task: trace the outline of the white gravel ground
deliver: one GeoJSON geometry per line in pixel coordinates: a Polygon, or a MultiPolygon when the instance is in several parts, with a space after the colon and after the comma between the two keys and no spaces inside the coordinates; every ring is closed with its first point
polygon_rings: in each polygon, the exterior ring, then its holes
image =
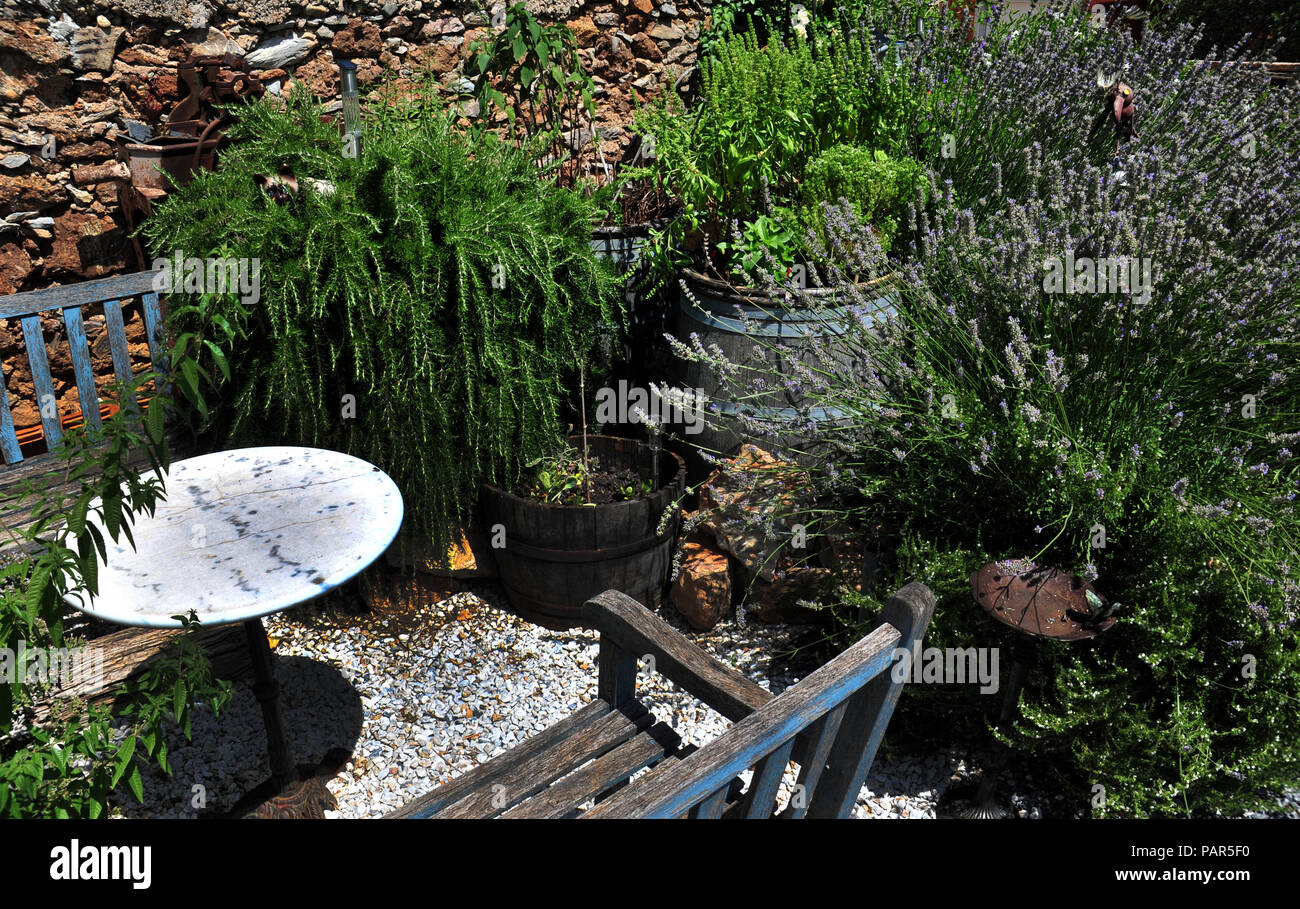
{"type": "MultiPolygon", "coordinates": [[[[588,631],[552,632],[524,621],[471,593],[460,593],[406,616],[329,616],[302,609],[267,618],[288,736],[298,763],[318,763],[331,748],[351,749],[352,759],[327,785],[339,804],[329,817],[375,819],[557,722],[596,696],[597,635],[588,631]]],[[[262,716],[249,682],[240,682],[233,699],[218,719],[205,709],[196,711],[190,743],[174,728],[168,738],[173,776],[154,771],[145,773],[143,805],[123,790],[117,793],[123,816],[195,817],[201,807],[222,812],[270,774],[262,716]]],[[[936,798],[966,772],[965,755],[955,752],[903,758],[878,757],[855,807],[855,817],[934,818],[936,798]]],[[[771,654],[788,649],[796,629],[741,621],[733,614],[707,634],[690,633],[693,641],[767,688],[779,691],[796,681],[771,654]]],[[[642,701],[689,742],[703,746],[731,725],[726,719],[659,676],[643,673],[637,688],[642,701]]],[[[1021,816],[1039,816],[1041,798],[1012,796],[1021,816]]],[[[686,629],[670,606],[659,611],[670,624],[686,629]]],[[[788,772],[784,798],[795,777],[788,772]]]]}

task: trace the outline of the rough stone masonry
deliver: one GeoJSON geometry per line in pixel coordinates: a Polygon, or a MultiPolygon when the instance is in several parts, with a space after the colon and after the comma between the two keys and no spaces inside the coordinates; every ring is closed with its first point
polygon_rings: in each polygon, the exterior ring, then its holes
{"type": "MultiPolygon", "coordinates": [[[[156,126],[179,97],[176,66],[193,52],[242,55],[262,82],[286,87],[292,77],[323,98],[338,97],[337,58],[355,60],[363,87],[390,72],[409,77],[431,68],[446,85],[459,77],[467,46],[491,27],[476,0],[112,0],[0,0],[0,295],[132,270],[136,265],[117,198],[125,167],[115,160],[129,120],[156,126]]],[[[710,2],[703,0],[528,0],[527,7],[544,22],[565,22],[572,29],[595,84],[596,114],[588,132],[610,164],[621,160],[634,105],[685,81],[695,63],[697,39],[710,2]]],[[[34,405],[24,405],[23,383],[30,381],[15,326],[0,319],[0,357],[19,429],[39,421],[34,405]]],[[[75,400],[75,387],[53,362],[60,403],[75,400]]],[[[46,331],[52,351],[65,344],[58,322],[50,319],[46,331]]],[[[130,320],[127,332],[144,353],[138,320],[130,320]]],[[[97,376],[112,374],[106,359],[96,367],[97,376]]]]}

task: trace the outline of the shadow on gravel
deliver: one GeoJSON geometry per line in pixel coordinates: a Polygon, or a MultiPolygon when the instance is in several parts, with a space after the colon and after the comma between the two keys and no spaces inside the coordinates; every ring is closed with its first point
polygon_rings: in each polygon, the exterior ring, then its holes
{"type": "MultiPolygon", "coordinates": [[[[123,785],[113,797],[125,817],[193,817],[227,810],[249,791],[270,777],[266,732],[260,706],[253,693],[250,680],[235,683],[233,697],[217,718],[207,709],[194,710],[191,741],[175,723],[168,722],[163,731],[173,772],[169,777],[154,767],[143,774],[144,804],[139,803],[123,785]]],[[[280,656],[272,653],[286,735],[296,764],[320,764],[335,748],[351,752],[360,738],[365,715],[360,694],[338,669],[328,663],[299,656],[280,656]]]]}

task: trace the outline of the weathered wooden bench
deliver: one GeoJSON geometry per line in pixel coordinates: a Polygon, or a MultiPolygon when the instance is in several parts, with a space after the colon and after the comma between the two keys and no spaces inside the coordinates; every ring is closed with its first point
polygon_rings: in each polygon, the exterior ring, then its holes
{"type": "Polygon", "coordinates": [[[390,818],[508,818],[849,817],[906,680],[896,680],[891,668],[926,632],[934,607],[934,595],[923,584],[911,583],[888,599],[876,630],[795,685],[776,696],[700,650],[635,600],[610,590],[586,603],[585,616],[600,632],[598,698],[563,721],[386,816],[390,818]],[[634,695],[640,660],[736,723],[699,750],[680,746],[680,739],[666,724],[658,723],[634,695]],[[801,765],[794,794],[777,814],[778,788],[791,760],[801,765]],[[741,792],[738,775],[753,767],[751,783],[741,792]],[[628,778],[645,768],[652,768],[630,783],[628,778]]]}
{"type": "MultiPolygon", "coordinates": [[[[0,453],[6,466],[0,473],[0,503],[22,486],[23,481],[40,476],[50,469],[50,456],[63,437],[65,423],[84,421],[91,430],[100,429],[105,405],[99,397],[83,312],[86,307],[101,303],[114,373],[119,382],[126,382],[133,376],[122,307],[136,297],[140,300],[152,368],[160,377],[167,374],[162,311],[158,293],[154,289],[155,272],[141,272],[0,297],[0,318],[19,320],[47,453],[26,458],[15,429],[8,388],[0,388],[0,453]],[[59,414],[49,362],[49,354],[40,316],[59,311],[65,328],[80,407],[79,415],[59,414]]],[[[31,516],[27,511],[3,507],[4,526],[19,532],[31,524],[31,516]]],[[[7,531],[0,542],[0,553],[14,549],[13,539],[7,531]]],[[[134,403],[134,395],[128,395],[128,403],[134,403]]]]}

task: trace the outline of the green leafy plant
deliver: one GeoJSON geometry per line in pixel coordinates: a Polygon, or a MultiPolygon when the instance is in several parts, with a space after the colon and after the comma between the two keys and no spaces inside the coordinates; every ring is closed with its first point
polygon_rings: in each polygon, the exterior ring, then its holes
{"type": "Polygon", "coordinates": [[[544,501],[559,504],[591,504],[585,500],[590,470],[598,463],[582,457],[576,450],[570,449],[560,454],[530,461],[526,466],[533,471],[536,495],[544,501]]]}
{"type": "MultiPolygon", "coordinates": [[[[474,79],[474,93],[484,117],[490,108],[506,113],[511,133],[524,145],[559,165],[569,155],[565,137],[576,143],[585,120],[589,122],[594,112],[593,81],[586,72],[572,31],[565,24],[542,25],[521,2],[507,8],[502,29],[494,36],[481,37],[469,50],[466,72],[474,79]]],[[[570,185],[576,175],[575,167],[564,172],[570,185]]]]}
{"type": "Polygon", "coordinates": [[[810,232],[826,245],[831,240],[825,229],[826,216],[821,203],[847,200],[858,220],[872,226],[883,254],[889,254],[908,205],[926,197],[928,188],[924,167],[913,158],[892,158],[882,151],[847,145],[838,145],[827,149],[809,163],[800,194],[800,207],[795,217],[802,234],[810,232]]]}
{"type": "Polygon", "coordinates": [[[778,269],[811,256],[794,209],[818,202],[836,202],[836,197],[811,199],[806,181],[809,164],[836,146],[860,146],[902,158],[909,154],[914,82],[909,66],[893,55],[877,52],[870,11],[845,8],[823,18],[818,29],[791,30],[789,40],[772,33],[764,43],[755,32],[719,33],[710,56],[701,60],[700,93],[693,110],[685,111],[678,99],[669,96],[637,112],[637,131],[655,137],[657,161],[648,171],[680,200],[684,213],[672,229],[660,235],[656,250],[662,262],[682,262],[677,249],[684,241],[702,242],[725,255],[721,271],[748,270],[772,255],[778,269]]]}
{"type": "MultiPolygon", "coordinates": [[[[29,649],[65,646],[62,619],[65,595],[79,590],[93,596],[98,590],[97,564],[106,554],[106,538],[132,542],[131,527],[135,514],[151,513],[165,490],[163,478],[170,459],[163,419],[172,406],[166,385],[155,389],[146,413],[130,405],[121,385],[109,388],[125,404],[96,430],[80,429],[67,432],[46,475],[28,478],[5,506],[5,529],[18,547],[32,555],[0,569],[0,647],[13,652],[20,641],[29,649]],[[33,522],[19,533],[13,521],[25,513],[33,522]]],[[[163,654],[145,675],[118,689],[117,696],[129,702],[124,712],[130,719],[123,739],[114,741],[114,719],[108,708],[55,697],[49,720],[38,722],[30,706],[53,691],[44,679],[29,683],[25,666],[17,666],[13,681],[0,682],[0,817],[101,817],[109,810],[111,792],[123,781],[138,800],[142,798],[141,766],[150,758],[169,773],[163,726],[168,715],[183,724],[188,737],[190,704],[201,700],[218,712],[230,697],[229,684],[213,680],[207,658],[188,637],[181,637],[173,654],[163,654]]],[[[191,404],[203,404],[202,373],[183,350],[173,349],[169,359],[182,378],[177,383],[191,404]]],[[[133,379],[127,387],[135,393],[158,378],[151,372],[133,379]]],[[[189,618],[182,623],[190,630],[198,624],[189,618]]]]}
{"type": "Polygon", "coordinates": [[[208,435],[224,444],[277,442],[341,449],[378,465],[393,477],[404,495],[409,530],[443,552],[457,524],[469,515],[483,481],[513,486],[526,463],[549,452],[561,437],[571,375],[600,337],[598,327],[622,322],[617,276],[593,254],[589,234],[598,203],[545,178],[527,153],[485,131],[459,132],[433,81],[404,94],[382,93],[372,99],[362,158],[341,158],[336,130],[306,90],[244,106],[223,166],[173,193],[143,228],[156,249],[206,256],[213,250],[260,261],[260,300],[250,307],[230,299],[178,309],[172,319],[179,334],[189,336],[198,360],[220,384],[208,435]],[[254,177],[286,170],[304,187],[289,204],[279,205],[258,187],[254,177]],[[225,379],[209,341],[223,353],[231,375],[225,379]],[[332,192],[312,191],[309,180],[328,182],[332,192]]]}

